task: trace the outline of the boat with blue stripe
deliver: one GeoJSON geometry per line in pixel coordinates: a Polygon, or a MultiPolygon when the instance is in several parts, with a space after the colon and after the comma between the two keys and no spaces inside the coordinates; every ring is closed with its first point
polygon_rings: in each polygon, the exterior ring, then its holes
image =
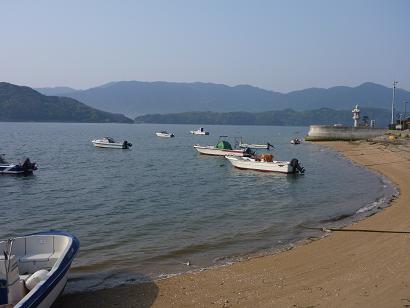
{"type": "Polygon", "coordinates": [[[49,231],[35,233],[2,241],[0,241],[0,251],[2,254],[0,257],[0,306],[8,304],[15,308],[32,308],[36,307],[41,308],[51,307],[63,290],[67,282],[68,273],[75,256],[78,253],[80,244],[78,239],[73,235],[64,231],[51,230],[49,231]]]}
{"type": "Polygon", "coordinates": [[[3,154],[0,154],[0,174],[11,174],[18,175],[20,174],[25,175],[29,175],[33,173],[33,171],[37,170],[37,165],[36,163],[32,163],[29,158],[26,158],[23,163],[10,163],[6,161],[3,154]]]}

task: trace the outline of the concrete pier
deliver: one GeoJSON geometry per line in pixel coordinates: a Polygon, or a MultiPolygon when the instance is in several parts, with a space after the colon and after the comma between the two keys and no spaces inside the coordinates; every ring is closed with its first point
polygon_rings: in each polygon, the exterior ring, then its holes
{"type": "Polygon", "coordinates": [[[308,134],[305,138],[306,141],[322,141],[345,140],[363,140],[380,136],[385,135],[386,129],[377,128],[361,127],[354,127],[342,126],[334,125],[336,126],[328,125],[311,125],[308,134]]]}

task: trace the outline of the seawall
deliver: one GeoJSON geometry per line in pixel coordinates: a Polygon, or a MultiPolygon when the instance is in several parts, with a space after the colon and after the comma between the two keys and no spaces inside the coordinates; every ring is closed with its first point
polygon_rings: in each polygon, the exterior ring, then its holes
{"type": "Polygon", "coordinates": [[[326,125],[311,125],[308,134],[305,138],[305,140],[310,141],[319,141],[352,140],[360,140],[372,138],[383,135],[386,131],[386,129],[377,128],[359,127],[336,126],[326,125]]]}

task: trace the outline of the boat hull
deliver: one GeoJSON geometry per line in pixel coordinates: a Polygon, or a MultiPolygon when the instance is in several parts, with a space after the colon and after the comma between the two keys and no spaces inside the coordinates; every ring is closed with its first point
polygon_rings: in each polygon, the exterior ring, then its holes
{"type": "Polygon", "coordinates": [[[208,147],[196,145],[194,147],[200,154],[218,156],[228,156],[226,155],[242,157],[245,155],[245,151],[243,150],[230,150],[220,149],[213,147],[210,146],[208,147]]]}
{"type": "Polygon", "coordinates": [[[229,162],[235,167],[239,169],[248,170],[253,170],[263,172],[276,172],[289,174],[290,173],[295,173],[295,167],[291,166],[290,162],[284,161],[277,161],[267,162],[255,161],[254,159],[243,157],[245,158],[239,158],[230,156],[226,156],[229,162]]]}
{"type": "MultiPolygon", "coordinates": [[[[62,293],[67,283],[68,277],[68,269],[67,272],[64,274],[62,278],[58,280],[54,288],[49,292],[47,296],[44,297],[38,305],[39,306],[34,306],[40,308],[47,308],[51,307],[58,298],[62,293]]],[[[31,306],[19,306],[22,307],[33,307],[31,306]]]]}
{"type": "Polygon", "coordinates": [[[163,138],[173,138],[174,136],[175,135],[171,133],[171,134],[160,133],[156,133],[156,136],[163,138]]]}
{"type": "Polygon", "coordinates": [[[28,175],[33,174],[33,171],[38,169],[37,168],[37,167],[30,168],[28,169],[24,169],[21,165],[11,164],[0,164],[0,174],[22,175],[28,175]]]}
{"type": "Polygon", "coordinates": [[[93,145],[98,148],[104,148],[121,149],[126,149],[129,147],[121,143],[101,143],[93,141],[92,140],[93,145]]]}
{"type": "Polygon", "coordinates": [[[194,131],[190,131],[191,134],[196,135],[209,135],[209,132],[194,131]]]}

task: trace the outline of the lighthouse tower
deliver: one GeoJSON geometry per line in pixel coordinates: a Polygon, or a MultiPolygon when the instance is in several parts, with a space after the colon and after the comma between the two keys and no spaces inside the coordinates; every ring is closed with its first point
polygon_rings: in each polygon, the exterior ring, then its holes
{"type": "Polygon", "coordinates": [[[360,110],[357,104],[353,110],[352,109],[354,123],[354,127],[359,127],[360,114],[360,110]]]}

